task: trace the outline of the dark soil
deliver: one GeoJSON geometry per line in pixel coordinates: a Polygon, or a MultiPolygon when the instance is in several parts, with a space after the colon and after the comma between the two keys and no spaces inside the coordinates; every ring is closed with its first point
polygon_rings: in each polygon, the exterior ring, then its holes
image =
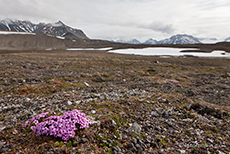
{"type": "Polygon", "coordinates": [[[163,58],[150,56],[142,56],[111,54],[103,52],[63,51],[48,51],[46,52],[1,52],[0,57],[0,153],[70,153],[90,153],[166,153],[230,153],[230,59],[182,57],[163,58]],[[23,129],[26,122],[38,114],[48,111],[65,112],[73,109],[78,109],[85,113],[93,122],[89,128],[79,131],[75,137],[66,142],[51,136],[36,136],[34,132],[23,129]]]}

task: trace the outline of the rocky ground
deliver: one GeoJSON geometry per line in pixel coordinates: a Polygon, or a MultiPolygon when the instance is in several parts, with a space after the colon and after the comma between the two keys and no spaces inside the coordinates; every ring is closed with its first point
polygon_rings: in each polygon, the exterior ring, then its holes
{"type": "Polygon", "coordinates": [[[117,154],[128,153],[180,153],[230,153],[230,59],[216,59],[187,57],[167,58],[140,56],[111,54],[100,52],[54,52],[1,53],[0,60],[0,153],[70,153],[90,153],[113,153],[117,154]],[[66,142],[51,136],[37,136],[31,131],[25,131],[24,126],[27,121],[39,114],[50,110],[62,113],[76,108],[84,113],[93,121],[89,128],[79,131],[75,137],[66,142]]]}

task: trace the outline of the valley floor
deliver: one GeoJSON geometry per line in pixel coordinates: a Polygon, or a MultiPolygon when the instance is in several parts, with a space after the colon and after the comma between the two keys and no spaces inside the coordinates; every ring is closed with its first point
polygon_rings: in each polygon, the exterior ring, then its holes
{"type": "Polygon", "coordinates": [[[149,56],[122,55],[97,51],[48,51],[44,52],[0,52],[0,153],[85,153],[154,153],[230,153],[230,59],[210,58],[178,57],[164,58],[149,56]],[[67,142],[48,136],[37,137],[32,131],[27,132],[24,128],[26,121],[39,114],[50,110],[62,113],[73,109],[77,109],[85,113],[93,122],[89,128],[79,131],[76,136],[67,142]]]}

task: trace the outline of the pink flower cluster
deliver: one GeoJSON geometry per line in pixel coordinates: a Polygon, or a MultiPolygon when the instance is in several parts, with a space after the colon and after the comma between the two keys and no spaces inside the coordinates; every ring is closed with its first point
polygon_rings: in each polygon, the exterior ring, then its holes
{"type": "Polygon", "coordinates": [[[27,126],[32,125],[30,128],[35,132],[36,132],[37,136],[44,135],[50,135],[56,137],[60,137],[64,140],[69,140],[70,137],[74,137],[75,135],[75,131],[79,129],[88,128],[90,123],[91,123],[90,119],[86,119],[85,114],[75,109],[73,111],[69,111],[63,114],[63,115],[58,116],[57,117],[55,111],[53,114],[51,111],[44,113],[41,114],[36,117],[32,118],[31,121],[27,122],[25,126],[25,127],[29,127],[27,126]]]}

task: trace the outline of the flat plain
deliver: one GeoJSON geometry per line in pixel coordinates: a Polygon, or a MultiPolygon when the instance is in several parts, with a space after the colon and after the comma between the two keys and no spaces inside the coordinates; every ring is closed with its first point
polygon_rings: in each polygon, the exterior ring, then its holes
{"type": "Polygon", "coordinates": [[[230,59],[186,57],[174,57],[166,58],[150,56],[123,55],[97,51],[28,51],[24,52],[16,51],[0,52],[0,153],[222,153],[230,153],[230,59]],[[26,132],[24,126],[26,122],[38,114],[49,110],[62,113],[73,109],[77,109],[85,113],[93,122],[88,129],[78,131],[76,137],[66,142],[56,138],[47,136],[37,137],[33,131],[26,132]]]}

